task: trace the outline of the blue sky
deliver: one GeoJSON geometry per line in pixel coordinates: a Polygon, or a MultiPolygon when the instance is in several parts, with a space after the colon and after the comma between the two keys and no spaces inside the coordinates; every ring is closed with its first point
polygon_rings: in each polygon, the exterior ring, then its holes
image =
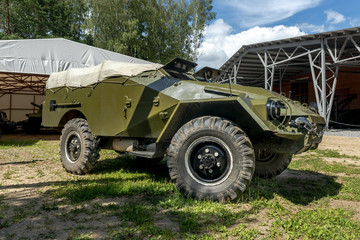
{"type": "Polygon", "coordinates": [[[298,36],[360,26],[360,0],[221,0],[213,0],[214,11],[217,13],[216,19],[206,28],[204,40],[199,50],[200,53],[198,61],[199,67],[208,66],[218,68],[243,45],[254,43],[298,36]]]}

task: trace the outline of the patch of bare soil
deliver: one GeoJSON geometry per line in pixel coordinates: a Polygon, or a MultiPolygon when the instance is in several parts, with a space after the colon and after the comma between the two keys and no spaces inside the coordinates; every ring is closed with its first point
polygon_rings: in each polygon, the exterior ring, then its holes
{"type": "Polygon", "coordinates": [[[341,208],[353,211],[354,212],[353,219],[356,221],[360,221],[360,202],[343,200],[334,200],[330,202],[330,207],[333,208],[341,208]]]}
{"type": "Polygon", "coordinates": [[[355,159],[343,158],[335,158],[323,157],[325,158],[321,158],[325,161],[331,163],[337,163],[347,165],[352,165],[358,167],[360,167],[360,160],[355,159]]]}
{"type": "Polygon", "coordinates": [[[324,150],[329,149],[337,151],[342,154],[344,154],[352,156],[356,156],[360,157],[360,138],[353,137],[333,136],[323,136],[323,139],[319,146],[319,149],[324,150]]]}
{"type": "Polygon", "coordinates": [[[179,232],[180,230],[180,228],[178,224],[173,221],[167,216],[166,217],[165,211],[161,211],[157,213],[154,218],[154,224],[155,226],[160,228],[163,230],[169,230],[179,232]]]}
{"type": "Polygon", "coordinates": [[[262,209],[261,211],[254,216],[254,218],[250,218],[250,217],[244,220],[244,223],[246,223],[247,229],[254,229],[259,231],[260,232],[260,236],[265,236],[269,233],[271,225],[274,221],[274,219],[270,219],[268,215],[268,210],[266,209],[262,209]]]}

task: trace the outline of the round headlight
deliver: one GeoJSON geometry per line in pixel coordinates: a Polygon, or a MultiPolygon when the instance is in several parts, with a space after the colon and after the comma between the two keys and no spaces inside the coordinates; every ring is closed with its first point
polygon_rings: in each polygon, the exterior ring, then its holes
{"type": "Polygon", "coordinates": [[[284,109],[285,107],[284,102],[283,104],[280,100],[276,101],[269,99],[266,105],[267,113],[268,118],[271,120],[278,119],[281,115],[281,109],[284,109]]]}

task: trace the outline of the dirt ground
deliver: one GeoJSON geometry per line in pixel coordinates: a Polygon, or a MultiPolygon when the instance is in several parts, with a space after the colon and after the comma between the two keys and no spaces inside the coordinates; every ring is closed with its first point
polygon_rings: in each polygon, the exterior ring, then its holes
{"type": "Polygon", "coordinates": [[[323,150],[328,149],[330,149],[338,152],[342,154],[345,154],[351,156],[360,156],[360,138],[354,137],[331,136],[324,136],[322,141],[320,145],[319,144],[319,149],[323,150]]]}
{"type": "MultiPolygon", "coordinates": [[[[1,178],[0,187],[0,201],[12,209],[6,209],[8,213],[21,216],[21,214],[26,215],[26,210],[23,214],[21,209],[28,208],[29,212],[42,212],[43,216],[39,217],[27,218],[19,224],[13,224],[12,226],[0,227],[0,239],[6,239],[13,233],[20,233],[13,238],[17,239],[23,235],[26,239],[33,239],[37,238],[46,239],[50,238],[63,239],[71,238],[69,232],[77,222],[81,222],[85,229],[92,229],[92,238],[100,238],[106,236],[105,230],[110,223],[114,223],[118,220],[113,217],[104,215],[92,216],[90,220],[82,223],[84,216],[71,214],[75,210],[70,206],[66,209],[58,209],[54,211],[47,211],[48,206],[53,204],[52,200],[43,196],[42,193],[47,191],[51,186],[61,184],[74,178],[73,176],[66,173],[62,168],[57,156],[51,152],[44,150],[43,157],[39,157],[34,160],[34,155],[39,156],[41,149],[36,149],[31,152],[14,149],[9,149],[0,153],[0,174],[1,178]],[[48,157],[51,161],[45,163],[42,159],[46,156],[54,156],[48,157]]],[[[360,138],[355,138],[331,136],[324,136],[323,140],[318,149],[329,149],[337,151],[342,154],[360,157],[360,138]]],[[[14,135],[3,135],[2,140],[40,140],[49,141],[53,149],[57,149],[60,134],[27,135],[25,134],[16,134],[14,135]]],[[[350,209],[355,211],[355,219],[360,219],[360,202],[336,200],[330,203],[330,207],[340,207],[350,209]]],[[[167,218],[161,218],[154,225],[164,225],[168,224],[167,218]]],[[[122,202],[125,199],[117,198],[115,199],[108,199],[108,201],[122,202]]],[[[286,177],[287,171],[278,177],[286,177]]],[[[102,204],[107,204],[103,201],[98,201],[102,204]]]]}

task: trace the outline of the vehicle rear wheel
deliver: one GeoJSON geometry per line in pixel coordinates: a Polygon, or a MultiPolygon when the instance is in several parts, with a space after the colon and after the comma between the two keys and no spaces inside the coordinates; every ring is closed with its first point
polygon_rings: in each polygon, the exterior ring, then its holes
{"type": "Polygon", "coordinates": [[[278,175],[284,171],[288,166],[290,163],[292,159],[292,154],[277,153],[273,153],[266,150],[258,150],[256,156],[255,176],[262,178],[272,178],[278,175]]]}
{"type": "Polygon", "coordinates": [[[95,166],[96,162],[99,157],[100,146],[100,142],[98,138],[92,135],[88,122],[84,119],[80,118],[75,118],[66,123],[62,131],[62,134],[60,138],[60,152],[62,164],[66,171],[75,174],[84,174],[89,173],[91,169],[95,166]]]}
{"type": "Polygon", "coordinates": [[[230,121],[217,117],[206,116],[195,119],[187,123],[179,129],[172,139],[168,151],[168,165],[170,177],[174,182],[177,188],[187,197],[194,197],[200,200],[205,199],[223,202],[227,200],[234,200],[244,191],[250,183],[254,172],[255,162],[255,158],[253,148],[251,142],[244,132],[230,121]]]}

